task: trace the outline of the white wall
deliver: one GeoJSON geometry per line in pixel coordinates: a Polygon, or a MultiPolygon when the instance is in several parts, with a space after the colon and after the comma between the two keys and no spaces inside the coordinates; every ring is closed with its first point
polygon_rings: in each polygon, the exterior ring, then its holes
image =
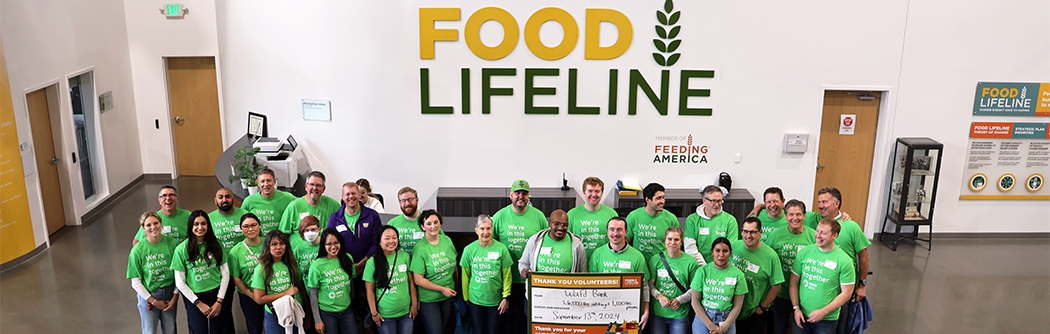
{"type": "MultiPolygon", "coordinates": [[[[0,31],[3,35],[9,68],[14,107],[20,142],[31,141],[30,125],[27,117],[24,95],[30,91],[60,82],[60,111],[63,116],[60,129],[52,129],[63,133],[63,141],[57,145],[64,149],[62,160],[65,170],[75,171],[73,184],[74,214],[78,218],[91,208],[83,199],[78,170],[69,160],[69,152],[76,152],[69,98],[67,76],[93,67],[96,92],[112,91],[115,108],[100,116],[105,171],[109,182],[104,185],[111,194],[142,174],[141,158],[136,128],[136,110],[128,53],[128,43],[124,21],[124,6],[121,0],[79,1],[14,1],[2,0],[0,4],[0,31]]],[[[44,222],[37,174],[33,173],[26,181],[34,225],[34,235],[37,245],[47,241],[47,230],[44,222]]]]}
{"type": "Polygon", "coordinates": [[[142,164],[144,173],[157,173],[168,174],[174,172],[173,154],[166,80],[164,57],[185,56],[217,56],[218,50],[216,28],[215,5],[214,0],[188,0],[180,2],[190,11],[183,20],[169,20],[157,10],[164,7],[165,1],[126,0],[124,6],[131,65],[138,115],[136,126],[141,143],[142,164]],[[155,120],[159,120],[159,130],[155,124],[155,120]]]}

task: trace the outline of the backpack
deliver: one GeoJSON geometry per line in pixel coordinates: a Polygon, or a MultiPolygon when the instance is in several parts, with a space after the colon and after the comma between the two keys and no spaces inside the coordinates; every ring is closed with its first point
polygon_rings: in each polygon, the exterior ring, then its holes
{"type": "Polygon", "coordinates": [[[718,185],[724,189],[727,193],[731,190],[732,182],[731,175],[727,172],[721,172],[718,178],[718,185]]]}

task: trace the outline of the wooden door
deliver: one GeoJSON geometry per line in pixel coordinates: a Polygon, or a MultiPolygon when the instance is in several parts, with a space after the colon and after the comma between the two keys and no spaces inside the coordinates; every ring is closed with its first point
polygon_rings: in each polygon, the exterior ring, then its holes
{"type": "Polygon", "coordinates": [[[170,106],[170,114],[175,150],[175,157],[179,175],[200,176],[214,176],[216,162],[223,151],[219,115],[218,90],[214,57],[172,57],[167,59],[168,94],[170,106]]]}
{"type": "Polygon", "coordinates": [[[65,216],[59,179],[58,163],[60,158],[55,149],[46,89],[45,88],[26,94],[27,107],[32,131],[32,137],[36,159],[37,172],[39,177],[46,224],[50,235],[65,226],[65,216]]]}
{"type": "Polygon", "coordinates": [[[816,211],[817,191],[824,186],[833,186],[839,189],[843,198],[840,210],[846,212],[864,229],[866,213],[881,96],[880,92],[825,91],[815,181],[813,208],[816,211]],[[856,115],[852,122],[855,126],[853,135],[840,134],[841,115],[856,115]],[[863,99],[859,96],[874,97],[863,99]]]}

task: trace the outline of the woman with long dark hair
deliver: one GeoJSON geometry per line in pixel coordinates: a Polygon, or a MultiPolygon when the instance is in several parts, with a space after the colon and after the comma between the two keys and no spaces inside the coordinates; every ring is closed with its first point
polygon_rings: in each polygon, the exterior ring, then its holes
{"type": "Polygon", "coordinates": [[[356,277],[353,259],[342,247],[343,238],[335,228],[326,228],[320,236],[322,246],[318,251],[316,259],[311,263],[311,267],[305,281],[310,293],[310,298],[315,328],[319,333],[332,334],[357,334],[357,328],[354,312],[350,306],[351,300],[352,278],[356,277]]]}
{"type": "Polygon", "coordinates": [[[732,246],[729,240],[723,236],[714,240],[711,249],[713,261],[699,268],[696,272],[690,286],[693,291],[692,306],[696,314],[692,324],[692,333],[703,333],[736,334],[735,321],[741,310],[744,297],[748,292],[745,276],[737,267],[729,264],[729,259],[732,255],[732,246]]]}
{"type": "Polygon", "coordinates": [[[230,275],[222,247],[214,233],[207,212],[200,210],[195,210],[189,215],[188,222],[189,237],[175,248],[171,268],[175,273],[175,284],[185,299],[189,329],[193,334],[226,333],[227,323],[222,316],[223,297],[229,284],[230,275]]]}
{"type": "Polygon", "coordinates": [[[145,233],[145,242],[140,242],[134,245],[129,255],[127,278],[131,279],[133,289],[138,293],[138,307],[141,319],[142,330],[143,334],[151,334],[155,333],[176,334],[176,324],[178,293],[175,289],[175,281],[170,262],[179,243],[176,239],[162,235],[163,227],[161,217],[155,212],[144,212],[140,218],[140,225],[145,233]]]}
{"type": "MultiPolygon", "coordinates": [[[[251,283],[253,289],[255,301],[261,305],[266,305],[266,312],[264,316],[264,326],[266,334],[278,334],[285,333],[285,328],[280,324],[274,309],[270,304],[284,296],[291,296],[301,304],[302,298],[299,293],[302,282],[300,272],[294,257],[290,252],[288,235],[278,230],[268,232],[263,245],[263,251],[259,258],[259,264],[256,268],[251,283]]],[[[299,332],[299,328],[293,327],[293,332],[299,332]]]]}
{"type": "Polygon", "coordinates": [[[382,227],[380,240],[374,256],[368,259],[362,275],[365,283],[368,304],[372,321],[377,325],[380,334],[411,334],[413,330],[413,324],[418,308],[418,301],[416,295],[416,288],[412,276],[408,273],[409,255],[405,252],[398,249],[399,244],[398,233],[395,227],[387,225],[382,227]]]}
{"type": "Polygon", "coordinates": [[[259,334],[263,333],[264,311],[263,307],[255,302],[254,293],[250,286],[255,269],[258,265],[258,258],[262,252],[263,244],[260,219],[254,214],[248,213],[241,216],[240,225],[244,240],[240,241],[228,252],[229,256],[228,261],[232,279],[237,289],[241,308],[249,334],[259,334]]]}
{"type": "Polygon", "coordinates": [[[428,334],[438,334],[443,333],[445,328],[451,319],[454,307],[452,297],[456,296],[455,283],[457,252],[450,238],[440,233],[442,224],[442,216],[435,210],[424,210],[418,219],[418,224],[425,232],[425,238],[417,243],[414,249],[410,268],[414,282],[419,286],[418,295],[420,303],[419,311],[428,334]]]}

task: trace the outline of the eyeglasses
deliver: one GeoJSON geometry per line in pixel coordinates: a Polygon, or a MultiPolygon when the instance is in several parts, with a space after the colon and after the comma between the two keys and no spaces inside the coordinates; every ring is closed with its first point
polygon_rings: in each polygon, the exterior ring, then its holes
{"type": "Polygon", "coordinates": [[[550,223],[555,226],[560,227],[566,227],[568,226],[568,222],[559,222],[551,221],[550,223]]]}
{"type": "Polygon", "coordinates": [[[399,202],[402,203],[407,203],[415,201],[419,200],[418,199],[417,197],[412,197],[414,198],[400,199],[399,198],[399,202]]]}
{"type": "Polygon", "coordinates": [[[741,233],[745,235],[757,234],[761,232],[762,231],[756,230],[741,230],[741,233]]]}
{"type": "Polygon", "coordinates": [[[324,184],[308,183],[307,182],[306,186],[317,187],[322,187],[326,186],[324,184]]]}
{"type": "Polygon", "coordinates": [[[256,229],[260,227],[260,225],[256,223],[257,224],[251,224],[241,225],[242,229],[256,229]]]}
{"type": "Polygon", "coordinates": [[[704,200],[709,201],[715,204],[720,204],[724,203],[724,199],[713,200],[705,197],[704,200]]]}

